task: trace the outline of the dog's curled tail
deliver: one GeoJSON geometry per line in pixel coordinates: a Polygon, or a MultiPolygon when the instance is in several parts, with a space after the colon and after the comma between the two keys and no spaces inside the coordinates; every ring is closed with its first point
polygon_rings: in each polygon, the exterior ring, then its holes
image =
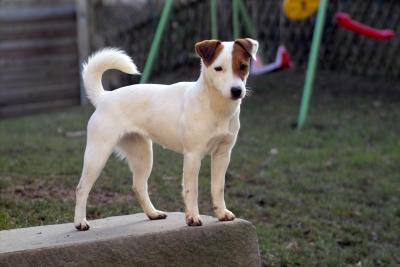
{"type": "Polygon", "coordinates": [[[131,58],[122,51],[118,49],[114,48],[104,48],[90,56],[87,62],[83,64],[82,76],[86,93],[89,99],[94,106],[97,106],[101,97],[105,92],[102,83],[102,76],[105,71],[111,69],[116,69],[129,74],[140,74],[136,66],[133,62],[131,58]]]}

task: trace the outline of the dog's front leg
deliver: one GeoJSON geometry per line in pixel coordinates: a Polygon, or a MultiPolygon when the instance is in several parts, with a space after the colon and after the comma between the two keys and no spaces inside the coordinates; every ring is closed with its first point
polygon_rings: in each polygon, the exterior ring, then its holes
{"type": "Polygon", "coordinates": [[[183,178],[183,195],[185,206],[185,211],[186,223],[190,226],[201,226],[202,224],[199,213],[198,204],[198,176],[201,164],[201,155],[194,153],[187,153],[184,155],[183,178]]]}
{"type": "Polygon", "coordinates": [[[218,148],[211,156],[211,192],[212,196],[213,208],[215,214],[220,221],[229,221],[234,220],[235,216],[232,212],[227,209],[224,198],[225,176],[230,160],[231,148],[224,145],[218,148]]]}

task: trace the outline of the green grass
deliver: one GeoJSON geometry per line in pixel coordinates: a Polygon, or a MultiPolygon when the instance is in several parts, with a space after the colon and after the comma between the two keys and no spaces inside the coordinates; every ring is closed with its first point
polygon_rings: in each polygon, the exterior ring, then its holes
{"type": "MultiPolygon", "coordinates": [[[[296,119],[303,75],[291,71],[251,79],[250,84],[254,94],[243,102],[241,118],[242,127],[227,176],[226,201],[229,208],[239,216],[256,224],[264,266],[400,266],[400,93],[398,84],[381,81],[366,80],[329,73],[320,73],[306,127],[303,131],[294,130],[291,126],[296,119]]],[[[83,130],[93,109],[77,107],[55,112],[0,121],[0,228],[4,229],[73,221],[74,189],[79,179],[85,142],[84,137],[66,138],[64,132],[83,130]]],[[[141,211],[131,192],[131,176],[125,163],[112,157],[90,195],[87,215],[91,219],[141,211]]],[[[156,146],[154,167],[150,183],[151,196],[157,208],[169,211],[183,211],[183,204],[180,196],[181,156],[156,146]]],[[[205,158],[200,179],[200,208],[203,214],[211,214],[209,182],[209,159],[205,158]]]]}

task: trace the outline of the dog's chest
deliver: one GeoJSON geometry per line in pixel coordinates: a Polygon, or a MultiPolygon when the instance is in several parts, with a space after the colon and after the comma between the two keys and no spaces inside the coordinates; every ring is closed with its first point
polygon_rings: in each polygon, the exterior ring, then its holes
{"type": "Polygon", "coordinates": [[[214,122],[212,129],[209,133],[205,149],[205,153],[211,153],[217,149],[221,144],[230,143],[234,141],[238,132],[239,126],[236,121],[237,120],[232,119],[230,120],[220,121],[214,122]]]}
{"type": "Polygon", "coordinates": [[[218,121],[214,122],[213,133],[218,136],[225,135],[230,135],[234,133],[233,125],[232,124],[232,120],[220,120],[222,121],[218,121]]]}

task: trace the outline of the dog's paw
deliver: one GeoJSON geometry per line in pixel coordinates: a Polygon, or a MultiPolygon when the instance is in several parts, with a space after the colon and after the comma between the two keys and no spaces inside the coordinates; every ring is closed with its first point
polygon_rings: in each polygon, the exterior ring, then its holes
{"type": "Polygon", "coordinates": [[[227,209],[226,209],[221,212],[216,212],[216,215],[220,222],[221,221],[231,221],[235,219],[236,218],[234,214],[230,211],[227,209]]]}
{"type": "Polygon", "coordinates": [[[156,210],[156,211],[150,214],[147,214],[148,218],[151,220],[156,220],[165,219],[167,218],[167,214],[166,213],[162,211],[156,210]]]}
{"type": "Polygon", "coordinates": [[[86,219],[82,219],[80,222],[76,222],[75,224],[75,228],[80,231],[84,231],[89,230],[90,226],[87,220],[86,219]]]}
{"type": "Polygon", "coordinates": [[[199,215],[189,216],[191,215],[186,215],[186,222],[188,226],[201,226],[202,224],[202,220],[201,222],[200,217],[199,215]]]}

